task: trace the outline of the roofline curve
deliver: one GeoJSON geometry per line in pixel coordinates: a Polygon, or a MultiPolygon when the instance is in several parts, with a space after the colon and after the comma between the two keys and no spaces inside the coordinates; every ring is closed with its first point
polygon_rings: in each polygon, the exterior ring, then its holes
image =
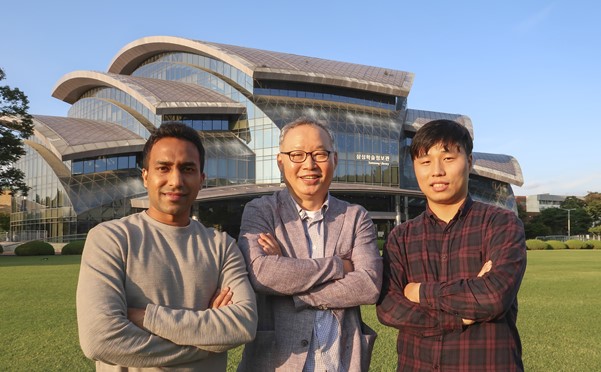
{"type": "Polygon", "coordinates": [[[203,41],[171,36],[151,36],[138,39],[126,45],[113,58],[107,70],[111,73],[130,75],[144,60],[160,52],[187,52],[204,55],[218,59],[233,66],[255,79],[266,79],[302,82],[335,86],[365,90],[390,95],[407,97],[413,84],[414,74],[409,72],[403,72],[407,75],[401,86],[386,84],[364,79],[360,79],[314,72],[306,72],[294,70],[270,68],[265,66],[259,65],[229,51],[222,49],[218,46],[203,41]]]}
{"type": "MultiPolygon", "coordinates": [[[[67,74],[60,78],[53,89],[52,96],[67,103],[73,104],[78,101],[82,94],[91,89],[100,86],[119,89],[133,97],[155,114],[157,114],[156,109],[160,102],[158,99],[152,102],[137,90],[110,75],[104,73],[92,71],[85,71],[79,70],[67,74]]],[[[154,97],[153,93],[148,91],[148,96],[154,97]]]]}
{"type": "Polygon", "coordinates": [[[470,173],[492,179],[499,181],[506,182],[518,186],[522,186],[524,182],[522,170],[520,165],[516,158],[509,155],[505,155],[510,158],[510,162],[515,170],[515,175],[510,174],[505,172],[475,164],[474,164],[470,173]]]}
{"type": "Polygon", "coordinates": [[[40,144],[34,142],[30,140],[24,140],[24,143],[33,149],[42,157],[55,173],[57,177],[61,178],[68,177],[72,174],[69,170],[56,155],[54,152],[40,144]]]}
{"type": "Polygon", "coordinates": [[[237,68],[252,77],[254,68],[252,63],[240,57],[227,53],[212,45],[205,44],[200,41],[180,37],[170,36],[151,36],[141,38],[129,43],[120,50],[113,58],[108,68],[108,72],[112,73],[129,75],[138,67],[140,63],[151,56],[160,52],[173,51],[199,53],[219,59],[237,68]]]}

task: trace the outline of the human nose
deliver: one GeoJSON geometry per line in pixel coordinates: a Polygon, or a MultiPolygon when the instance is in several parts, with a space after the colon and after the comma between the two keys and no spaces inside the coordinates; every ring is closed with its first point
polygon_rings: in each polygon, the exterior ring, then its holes
{"type": "Polygon", "coordinates": [[[433,163],[432,176],[436,177],[445,175],[444,166],[442,162],[440,161],[434,161],[433,163]]]}
{"type": "Polygon", "coordinates": [[[173,186],[179,186],[183,184],[183,177],[182,173],[179,169],[175,169],[170,172],[169,177],[169,184],[173,186]]]}
{"type": "Polygon", "coordinates": [[[312,153],[306,153],[306,157],[304,161],[302,162],[303,166],[303,167],[307,167],[311,168],[315,167],[316,163],[314,159],[313,158],[312,153]]]}

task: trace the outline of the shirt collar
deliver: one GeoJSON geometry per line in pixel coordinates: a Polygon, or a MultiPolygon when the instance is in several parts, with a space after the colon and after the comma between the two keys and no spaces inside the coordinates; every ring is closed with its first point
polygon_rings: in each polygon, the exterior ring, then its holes
{"type": "MultiPolygon", "coordinates": [[[[467,215],[473,204],[473,200],[470,195],[471,194],[468,194],[462,205],[459,208],[455,216],[451,220],[463,218],[467,215]]],[[[430,220],[434,222],[440,219],[432,212],[432,211],[429,206],[427,206],[426,211],[426,215],[430,220]]]]}
{"type": "MultiPolygon", "coordinates": [[[[309,217],[308,216],[307,211],[302,208],[294,199],[290,194],[291,201],[292,200],[301,219],[302,220],[303,220],[309,217]]],[[[330,194],[328,193],[325,202],[324,202],[319,210],[321,213],[321,215],[325,215],[326,212],[329,207],[330,194]]]]}

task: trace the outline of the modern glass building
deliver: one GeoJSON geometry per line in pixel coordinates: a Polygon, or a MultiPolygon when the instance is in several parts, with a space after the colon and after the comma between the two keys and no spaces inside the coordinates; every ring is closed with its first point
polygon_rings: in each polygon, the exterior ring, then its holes
{"type": "MultiPolygon", "coordinates": [[[[113,58],[107,72],[77,71],[67,74],[57,82],[52,95],[72,105],[66,117],[35,116],[35,135],[26,142],[27,154],[16,165],[26,173],[26,182],[32,189],[27,197],[13,197],[10,234],[17,239],[42,232],[49,240],[64,241],[81,237],[97,223],[126,215],[147,207],[148,201],[141,179],[141,150],[150,133],[164,121],[178,120],[198,130],[206,147],[206,185],[198,195],[192,214],[207,225],[214,225],[237,237],[243,205],[254,197],[272,192],[283,187],[276,162],[280,127],[302,115],[324,120],[334,132],[339,161],[331,191],[338,198],[361,204],[368,210],[384,236],[395,224],[417,215],[424,209],[425,201],[417,186],[408,149],[415,131],[430,120],[444,118],[456,120],[473,132],[472,123],[468,116],[410,109],[406,102],[415,76],[409,72],[174,37],[146,37],[128,44],[113,58]]],[[[512,156],[474,152],[475,165],[470,178],[470,191],[476,199],[515,209],[515,201],[511,185],[522,185],[520,166],[512,156]]]]}

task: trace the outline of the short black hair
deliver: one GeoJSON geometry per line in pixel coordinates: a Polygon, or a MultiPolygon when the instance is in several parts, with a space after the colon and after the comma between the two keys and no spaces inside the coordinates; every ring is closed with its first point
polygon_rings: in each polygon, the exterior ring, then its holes
{"type": "Polygon", "coordinates": [[[455,146],[460,150],[463,148],[468,156],[472,153],[473,145],[473,140],[467,128],[454,120],[440,119],[431,121],[421,127],[416,133],[412,141],[410,148],[410,153],[413,160],[427,153],[428,150],[434,146],[440,144],[446,149],[455,146]]]}
{"type": "Polygon", "coordinates": [[[177,138],[191,142],[198,150],[199,156],[200,172],[203,173],[204,167],[205,151],[199,133],[194,129],[180,122],[174,121],[168,121],[162,123],[151,135],[148,139],[143,150],[143,168],[148,169],[149,156],[154,144],[163,138],[177,138]]]}

